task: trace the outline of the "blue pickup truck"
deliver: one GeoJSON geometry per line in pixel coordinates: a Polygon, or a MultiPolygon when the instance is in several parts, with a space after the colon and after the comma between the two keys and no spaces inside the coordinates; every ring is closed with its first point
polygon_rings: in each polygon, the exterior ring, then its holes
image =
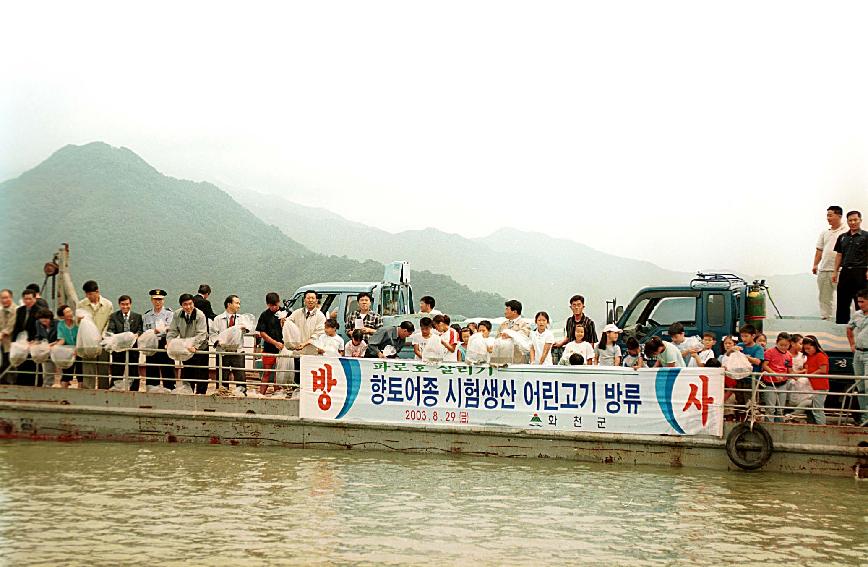
{"type": "Polygon", "coordinates": [[[846,328],[831,321],[806,317],[785,317],[780,314],[771,299],[768,287],[762,279],[749,283],[737,275],[729,273],[700,273],[685,286],[670,286],[650,287],[640,290],[626,307],[618,306],[616,301],[609,302],[608,321],[615,322],[624,331],[623,338],[634,336],[641,343],[656,335],[668,339],[668,326],[677,322],[683,325],[687,336],[701,335],[704,331],[713,331],[718,337],[717,350],[721,345],[720,336],[737,335],[738,328],[745,324],[751,324],[764,333],[772,346],[777,334],[782,331],[816,336],[829,357],[831,374],[853,375],[852,356],[846,334],[846,328]],[[766,317],[766,300],[772,303],[776,316],[766,317]]]}

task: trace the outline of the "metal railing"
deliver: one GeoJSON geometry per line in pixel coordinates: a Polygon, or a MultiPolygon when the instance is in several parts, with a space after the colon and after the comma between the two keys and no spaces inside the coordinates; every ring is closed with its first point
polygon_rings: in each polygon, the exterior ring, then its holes
{"type": "Polygon", "coordinates": [[[804,421],[821,425],[829,424],[842,425],[849,420],[858,426],[868,418],[868,376],[823,375],[815,374],[783,374],[759,372],[737,380],[736,386],[725,389],[724,409],[737,417],[750,422],[761,421],[783,422],[804,421]],[[829,390],[797,389],[795,380],[802,379],[828,379],[829,390]]]}
{"type": "Polygon", "coordinates": [[[0,372],[0,384],[39,386],[61,386],[63,381],[68,381],[67,386],[94,389],[84,385],[86,381],[100,387],[95,389],[129,390],[135,382],[139,387],[137,391],[147,392],[172,390],[185,384],[195,391],[197,383],[201,393],[205,393],[201,385],[215,384],[216,392],[221,392],[221,388],[240,390],[265,385],[276,390],[297,388],[297,361],[300,353],[282,354],[246,350],[230,351],[216,349],[196,350],[186,362],[176,362],[170,358],[166,349],[144,349],[132,348],[122,352],[104,353],[95,359],[76,358],[74,364],[67,369],[60,369],[52,361],[36,362],[29,358],[16,367],[8,366],[0,372]],[[261,360],[273,357],[274,364],[267,369],[261,360]],[[208,362],[203,364],[200,357],[208,357],[208,362]],[[190,362],[200,356],[199,364],[190,362]],[[247,368],[247,361],[252,361],[252,368],[247,368]],[[230,364],[240,359],[241,365],[230,364]]]}
{"type": "MultiPolygon", "coordinates": [[[[206,365],[171,361],[165,349],[133,349],[113,354],[113,360],[100,359],[90,360],[76,358],[75,372],[59,371],[51,362],[35,363],[31,359],[17,368],[8,367],[0,373],[0,382],[24,385],[53,385],[63,376],[72,374],[82,388],[84,379],[92,378],[94,386],[108,385],[104,389],[127,390],[137,382],[139,391],[166,392],[186,385],[194,392],[205,394],[209,384],[214,383],[215,393],[229,395],[256,388],[264,395],[272,388],[276,391],[297,388],[299,352],[287,355],[261,352],[215,350],[197,351],[192,356],[209,357],[206,365]],[[274,358],[274,365],[266,369],[261,361],[265,358],[274,358]],[[253,361],[251,370],[246,367],[248,359],[253,361]],[[230,364],[243,359],[241,367],[230,364]],[[86,366],[94,372],[85,371],[86,366]]],[[[868,418],[868,377],[835,375],[753,373],[737,381],[734,387],[725,388],[723,407],[726,414],[742,420],[787,422],[803,420],[821,425],[828,424],[842,425],[851,421],[858,425],[868,418]],[[800,378],[815,379],[828,379],[832,387],[825,391],[795,389],[792,382],[800,378]],[[775,385],[774,379],[783,380],[775,385]]],[[[566,367],[533,366],[534,371],[559,372],[566,367]]]]}

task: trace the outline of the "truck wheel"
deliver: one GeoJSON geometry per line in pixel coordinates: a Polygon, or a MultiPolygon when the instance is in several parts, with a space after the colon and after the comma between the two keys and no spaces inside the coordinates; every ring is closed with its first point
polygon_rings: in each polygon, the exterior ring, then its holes
{"type": "Polygon", "coordinates": [[[755,423],[752,430],[747,423],[740,423],[733,428],[726,439],[726,451],[729,458],[735,465],[744,470],[756,470],[764,466],[769,460],[773,451],[773,442],[770,434],[762,425],[755,423]],[[751,447],[744,447],[749,443],[751,447]]]}

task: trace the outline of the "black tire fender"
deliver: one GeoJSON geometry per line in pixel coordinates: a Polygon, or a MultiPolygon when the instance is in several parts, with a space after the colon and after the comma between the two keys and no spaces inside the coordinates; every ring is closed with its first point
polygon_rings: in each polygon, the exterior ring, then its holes
{"type": "Polygon", "coordinates": [[[731,430],[726,439],[726,451],[729,458],[735,465],[744,470],[756,470],[762,468],[770,459],[774,449],[773,441],[767,429],[756,422],[752,428],[746,423],[740,423],[731,430]],[[759,450],[750,456],[740,445],[744,442],[746,437],[759,445],[759,450]]]}

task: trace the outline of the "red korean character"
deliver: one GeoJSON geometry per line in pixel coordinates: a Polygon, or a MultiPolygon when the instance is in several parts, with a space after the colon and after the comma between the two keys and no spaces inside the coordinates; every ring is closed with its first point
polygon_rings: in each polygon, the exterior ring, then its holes
{"type": "Polygon", "coordinates": [[[701,402],[697,395],[700,386],[690,383],[690,393],[687,401],[682,411],[687,411],[690,406],[693,405],[702,412],[702,425],[705,426],[707,422],[709,406],[714,403],[714,398],[708,395],[708,385],[709,377],[700,374],[702,389],[701,402]]]}
{"type": "Polygon", "coordinates": [[[332,377],[332,366],[324,363],[323,368],[311,371],[313,387],[313,391],[322,391],[318,399],[318,403],[321,410],[325,411],[329,409],[331,405],[331,399],[328,393],[337,383],[337,380],[332,377]]]}

